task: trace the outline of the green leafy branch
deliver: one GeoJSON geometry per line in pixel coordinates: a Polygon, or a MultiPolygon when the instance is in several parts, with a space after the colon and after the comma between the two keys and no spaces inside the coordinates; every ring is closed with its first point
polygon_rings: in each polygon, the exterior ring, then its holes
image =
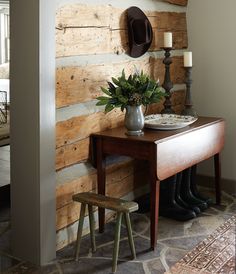
{"type": "Polygon", "coordinates": [[[97,97],[98,102],[97,102],[96,106],[105,106],[105,111],[106,113],[112,110],[117,107],[120,107],[123,112],[127,105],[139,106],[140,105],[145,105],[145,106],[150,104],[159,102],[164,95],[165,97],[165,93],[159,85],[159,83],[153,80],[146,74],[142,71],[139,73],[131,74],[127,79],[123,68],[122,75],[116,79],[116,78],[112,77],[112,82],[108,82],[108,88],[101,87],[102,91],[107,96],[101,96],[97,97]]]}

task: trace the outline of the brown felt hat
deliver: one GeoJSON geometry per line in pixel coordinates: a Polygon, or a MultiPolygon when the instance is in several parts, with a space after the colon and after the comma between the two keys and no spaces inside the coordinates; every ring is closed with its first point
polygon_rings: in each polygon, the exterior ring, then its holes
{"type": "Polygon", "coordinates": [[[133,6],[134,7],[130,7],[127,11],[129,42],[130,52],[130,56],[135,58],[141,56],[147,52],[152,42],[153,36],[152,26],[147,17],[143,12],[142,10],[137,7],[133,6]]]}

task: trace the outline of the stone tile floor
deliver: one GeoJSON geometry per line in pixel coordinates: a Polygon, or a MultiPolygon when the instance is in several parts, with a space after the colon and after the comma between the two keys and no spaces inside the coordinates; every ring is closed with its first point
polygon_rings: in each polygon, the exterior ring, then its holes
{"type": "MultiPolygon", "coordinates": [[[[212,206],[207,210],[195,219],[185,222],[178,222],[161,217],[159,218],[158,247],[156,251],[149,251],[149,228],[150,224],[148,214],[135,213],[131,215],[132,226],[134,233],[134,238],[136,249],[137,259],[133,261],[129,261],[130,253],[125,227],[123,226],[121,232],[121,238],[119,258],[117,274],[158,274],[162,274],[166,271],[196,245],[211,233],[226,220],[236,213],[236,195],[233,196],[223,193],[223,201],[221,206],[212,206]]],[[[79,262],[73,261],[74,249],[74,245],[70,245],[61,250],[57,254],[57,259],[49,265],[39,268],[29,263],[21,261],[11,256],[10,237],[9,210],[5,209],[0,211],[0,273],[7,274],[94,274],[92,273],[101,274],[111,273],[111,269],[114,229],[115,223],[112,222],[106,225],[106,230],[104,234],[96,234],[97,251],[93,254],[90,247],[90,240],[89,236],[83,237],[80,255],[81,257],[79,262]]],[[[213,192],[205,189],[205,194],[212,196],[213,192]]]]}

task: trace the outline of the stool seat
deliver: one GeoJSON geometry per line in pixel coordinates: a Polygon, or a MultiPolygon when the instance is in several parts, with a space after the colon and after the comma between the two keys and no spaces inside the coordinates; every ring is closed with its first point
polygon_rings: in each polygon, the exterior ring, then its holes
{"type": "Polygon", "coordinates": [[[118,212],[133,212],[137,210],[138,210],[138,205],[136,202],[128,201],[111,197],[106,196],[89,192],[82,192],[84,193],[80,193],[73,195],[73,200],[77,202],[88,204],[93,206],[97,206],[101,208],[104,208],[112,210],[118,212]]]}
{"type": "Polygon", "coordinates": [[[117,263],[119,248],[120,234],[122,217],[124,216],[127,230],[129,243],[133,259],[136,258],[135,248],[132,233],[130,218],[129,213],[138,210],[138,205],[136,202],[128,201],[111,197],[106,196],[99,194],[88,192],[84,192],[73,195],[73,201],[81,203],[80,219],[79,222],[77,236],[77,240],[75,258],[76,262],[78,260],[82,234],[86,206],[88,206],[89,215],[90,233],[92,248],[93,253],[96,251],[95,234],[95,222],[93,212],[93,206],[98,206],[96,207],[102,208],[109,209],[117,212],[117,218],[115,230],[115,234],[113,254],[112,271],[115,274],[117,267],[117,263]]]}

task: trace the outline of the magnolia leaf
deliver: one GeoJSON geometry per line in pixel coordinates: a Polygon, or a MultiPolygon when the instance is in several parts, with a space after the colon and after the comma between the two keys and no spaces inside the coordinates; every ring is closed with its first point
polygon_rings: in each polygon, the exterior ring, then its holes
{"type": "Polygon", "coordinates": [[[96,103],[96,106],[102,106],[107,104],[108,103],[104,101],[100,101],[96,103]]]}
{"type": "Polygon", "coordinates": [[[125,73],[123,68],[122,73],[122,79],[125,80],[125,73]]]}
{"type": "Polygon", "coordinates": [[[119,80],[115,79],[117,78],[112,77],[112,80],[115,85],[119,86],[120,85],[119,80]]]}
{"type": "Polygon", "coordinates": [[[107,104],[105,108],[105,113],[107,113],[114,109],[114,106],[110,104],[107,104]]]}
{"type": "Polygon", "coordinates": [[[109,86],[109,90],[111,94],[115,91],[116,87],[110,82],[107,82],[109,86]]]}
{"type": "Polygon", "coordinates": [[[104,96],[100,96],[95,99],[102,101],[107,101],[107,103],[110,98],[111,97],[109,97],[104,96]]]}
{"type": "Polygon", "coordinates": [[[108,91],[110,90],[104,89],[106,88],[101,87],[101,90],[106,94],[110,96],[112,94],[108,91]]]}

